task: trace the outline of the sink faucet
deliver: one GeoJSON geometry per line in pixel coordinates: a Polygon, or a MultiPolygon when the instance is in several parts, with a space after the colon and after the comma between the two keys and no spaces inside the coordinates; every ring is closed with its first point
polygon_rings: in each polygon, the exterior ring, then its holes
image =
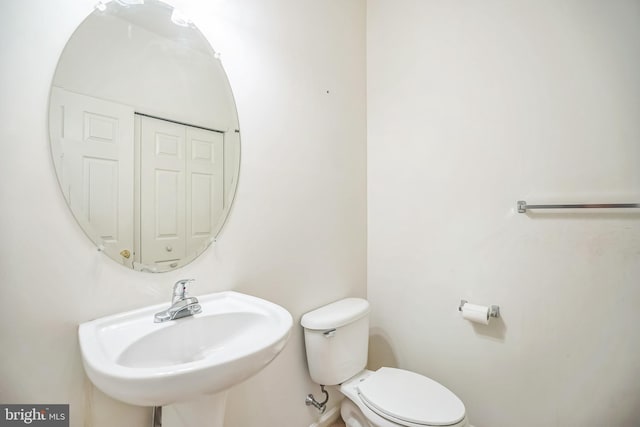
{"type": "Polygon", "coordinates": [[[185,280],[180,280],[174,284],[172,302],[170,307],[154,315],[154,322],[158,323],[190,316],[201,312],[202,310],[197,298],[187,296],[187,288],[190,283],[194,282],[194,279],[183,279],[185,280]]]}

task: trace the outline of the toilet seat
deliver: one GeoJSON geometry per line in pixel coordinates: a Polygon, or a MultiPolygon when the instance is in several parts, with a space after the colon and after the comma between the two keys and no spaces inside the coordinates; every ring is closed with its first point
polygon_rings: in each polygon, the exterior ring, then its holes
{"type": "Polygon", "coordinates": [[[357,392],[362,402],[371,410],[382,417],[401,425],[412,427],[435,426],[446,426],[456,424],[465,418],[465,407],[458,397],[448,389],[437,382],[419,374],[405,370],[385,367],[373,373],[357,385],[357,392]]]}

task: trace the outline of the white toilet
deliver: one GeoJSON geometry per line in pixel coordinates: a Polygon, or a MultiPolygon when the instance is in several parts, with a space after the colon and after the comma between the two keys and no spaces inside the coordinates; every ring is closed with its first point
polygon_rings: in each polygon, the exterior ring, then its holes
{"type": "Polygon", "coordinates": [[[347,298],[330,304],[305,314],[300,321],[304,328],[306,351],[310,374],[313,381],[321,385],[340,385],[340,391],[345,395],[341,408],[342,417],[348,427],[425,427],[436,426],[469,427],[464,405],[455,394],[437,382],[413,372],[392,368],[381,368],[374,372],[365,369],[368,352],[369,324],[369,302],[359,298],[347,298]]]}

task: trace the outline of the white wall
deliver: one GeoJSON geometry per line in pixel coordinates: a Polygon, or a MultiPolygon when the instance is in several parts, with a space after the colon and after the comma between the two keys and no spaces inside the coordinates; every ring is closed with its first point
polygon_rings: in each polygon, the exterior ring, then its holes
{"type": "Polygon", "coordinates": [[[231,391],[226,424],[236,427],[275,425],[305,426],[314,420],[318,412],[304,405],[305,394],[319,390],[308,378],[298,318],[308,310],[346,296],[364,296],[366,276],[365,103],[365,1],[252,0],[214,1],[185,0],[180,3],[220,53],[236,96],[242,132],[242,164],[236,204],[217,244],[193,263],[175,272],[156,275],[128,271],[97,252],[74,221],[58,188],[49,151],[47,115],[49,89],[58,58],[69,36],[96,3],[92,0],[29,0],[2,3],[0,14],[0,112],[1,116],[0,231],[4,241],[0,246],[0,403],[71,403],[71,426],[107,426],[136,427],[148,425],[150,412],[113,401],[90,386],[82,368],[76,335],[79,322],[152,303],[168,302],[173,281],[186,277],[197,278],[194,294],[233,289],[269,299],[289,309],[296,323],[289,344],[280,356],[259,375],[231,391]]]}
{"type": "Polygon", "coordinates": [[[369,0],[367,4],[368,212],[368,294],[373,310],[372,364],[391,363],[426,374],[444,383],[463,399],[475,427],[544,426],[637,426],[640,421],[640,285],[640,213],[515,213],[516,202],[640,201],[640,5],[639,1],[471,1],[369,0]],[[488,326],[475,326],[461,319],[456,309],[462,297],[477,304],[499,304],[504,317],[488,326]]]}

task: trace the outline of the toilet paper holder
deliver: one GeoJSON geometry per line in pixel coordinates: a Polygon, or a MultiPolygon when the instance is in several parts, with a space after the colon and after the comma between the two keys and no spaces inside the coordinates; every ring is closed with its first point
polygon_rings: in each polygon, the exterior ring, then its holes
{"type": "MultiPolygon", "coordinates": [[[[500,316],[500,309],[498,305],[493,305],[489,306],[489,316],[495,318],[501,317],[500,316]]],[[[462,312],[463,306],[469,301],[462,299],[458,308],[458,311],[462,312]]]]}

